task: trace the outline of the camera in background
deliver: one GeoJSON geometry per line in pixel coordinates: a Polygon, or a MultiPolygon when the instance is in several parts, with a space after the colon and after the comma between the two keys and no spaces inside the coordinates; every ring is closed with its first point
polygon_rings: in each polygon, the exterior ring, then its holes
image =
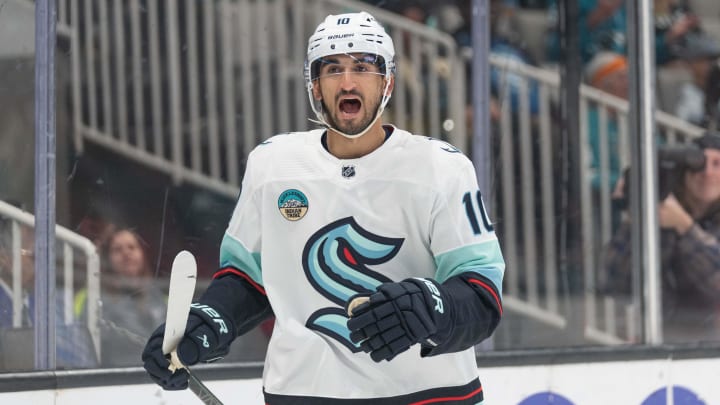
{"type": "MultiPolygon", "coordinates": [[[[705,154],[699,146],[695,145],[684,145],[682,146],[664,146],[658,147],[657,155],[658,173],[658,193],[659,201],[663,201],[672,192],[677,192],[682,185],[684,175],[687,171],[696,172],[704,170],[706,162],[705,154]]],[[[623,190],[622,197],[613,200],[614,207],[624,210],[628,208],[629,200],[629,187],[630,183],[629,174],[629,167],[623,171],[623,190]]]]}

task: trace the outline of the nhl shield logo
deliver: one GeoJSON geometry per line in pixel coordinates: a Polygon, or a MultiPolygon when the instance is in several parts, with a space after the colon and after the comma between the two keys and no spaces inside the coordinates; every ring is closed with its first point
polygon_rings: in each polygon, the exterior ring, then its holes
{"type": "Polygon", "coordinates": [[[301,191],[294,189],[290,189],[282,192],[278,200],[278,207],[280,212],[287,220],[296,221],[304,217],[308,210],[308,201],[305,195],[301,191]]]}
{"type": "Polygon", "coordinates": [[[347,179],[354,177],[356,173],[354,165],[346,165],[342,167],[341,173],[342,177],[343,177],[347,179]]]}

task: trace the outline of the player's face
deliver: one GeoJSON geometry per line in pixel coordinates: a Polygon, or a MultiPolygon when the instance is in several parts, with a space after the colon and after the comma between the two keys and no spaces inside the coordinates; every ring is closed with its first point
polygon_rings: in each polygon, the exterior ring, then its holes
{"type": "Polygon", "coordinates": [[[362,132],[373,120],[380,105],[385,84],[385,78],[381,68],[375,61],[375,57],[363,54],[340,54],[323,58],[313,90],[313,94],[316,99],[320,100],[328,122],[331,126],[347,134],[352,135],[362,132]]]}
{"type": "Polygon", "coordinates": [[[704,150],[706,158],[706,165],[704,170],[699,172],[694,173],[690,172],[686,173],[686,186],[692,197],[705,204],[709,204],[720,201],[720,150],[709,148],[704,150]]]}

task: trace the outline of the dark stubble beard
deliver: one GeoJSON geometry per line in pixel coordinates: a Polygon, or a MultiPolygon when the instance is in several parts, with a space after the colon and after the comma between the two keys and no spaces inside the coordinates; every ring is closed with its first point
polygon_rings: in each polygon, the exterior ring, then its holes
{"type": "MultiPolygon", "coordinates": [[[[323,99],[321,101],[321,105],[323,109],[326,120],[331,127],[349,135],[355,135],[361,133],[374,119],[380,107],[380,103],[379,101],[374,109],[373,113],[363,118],[358,124],[354,125],[351,122],[347,125],[341,125],[334,117],[327,113],[329,110],[323,99]]],[[[360,107],[364,107],[364,103],[360,107]]]]}

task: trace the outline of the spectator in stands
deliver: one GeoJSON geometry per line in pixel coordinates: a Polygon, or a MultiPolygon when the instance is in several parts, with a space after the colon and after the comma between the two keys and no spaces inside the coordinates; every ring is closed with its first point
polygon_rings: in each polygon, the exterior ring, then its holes
{"type": "Polygon", "coordinates": [[[714,131],[720,129],[720,62],[716,62],[711,68],[707,78],[705,94],[705,110],[708,121],[707,125],[707,129],[714,131]]]}
{"type": "MultiPolygon", "coordinates": [[[[136,366],[142,363],[136,354],[143,349],[147,336],[161,323],[165,321],[167,299],[160,282],[155,278],[151,267],[147,245],[135,230],[120,227],[110,234],[105,243],[100,249],[102,256],[103,269],[101,277],[101,345],[102,349],[101,366],[108,367],[136,366]]],[[[265,325],[237,339],[232,352],[226,358],[230,360],[263,360],[267,346],[267,342],[272,331],[272,320],[265,325]]],[[[76,309],[79,317],[84,315],[87,296],[87,290],[81,290],[76,296],[76,309]]]]}
{"type": "Polygon", "coordinates": [[[95,246],[99,249],[106,245],[109,238],[117,229],[116,224],[94,206],[82,218],[76,227],[76,232],[91,240],[95,246]]]}
{"type": "Polygon", "coordinates": [[[700,24],[700,18],[692,12],[687,1],[677,0],[654,0],[654,19],[656,39],[655,44],[655,49],[656,63],[659,65],[664,65],[679,56],[672,49],[679,44],[688,36],[702,35],[700,24]]]}
{"type": "Polygon", "coordinates": [[[685,83],[681,88],[679,98],[675,107],[675,115],[689,122],[699,126],[708,127],[711,123],[717,109],[717,100],[713,90],[718,84],[710,80],[713,69],[717,69],[718,57],[720,57],[720,44],[709,36],[691,35],[679,40],[674,52],[686,65],[691,74],[692,81],[685,83]],[[715,107],[707,101],[715,99],[715,107]]]}
{"type": "MultiPolygon", "coordinates": [[[[13,312],[12,287],[13,283],[12,266],[13,253],[12,252],[12,244],[9,220],[2,223],[0,246],[0,328],[8,328],[13,326],[13,312]]],[[[32,233],[27,230],[21,230],[20,266],[21,270],[20,284],[22,291],[22,308],[20,321],[21,325],[28,326],[32,325],[32,319],[34,307],[34,296],[30,293],[34,287],[34,253],[31,247],[33,246],[32,233]]]]}
{"type": "Polygon", "coordinates": [[[389,11],[395,12],[411,20],[422,24],[426,24],[429,13],[432,7],[432,2],[425,0],[404,0],[402,1],[396,1],[392,2],[386,6],[389,11]]]}
{"type": "MultiPolygon", "coordinates": [[[[520,31],[518,27],[519,23],[514,13],[516,8],[504,0],[490,0],[490,52],[495,57],[501,58],[509,64],[516,64],[537,65],[531,55],[525,48],[524,41],[516,34],[520,31]]],[[[513,73],[493,66],[490,71],[491,101],[490,105],[491,111],[490,117],[494,121],[499,121],[501,110],[506,101],[513,112],[519,110],[521,87],[524,79],[513,73]],[[510,100],[503,100],[502,96],[506,87],[509,88],[510,100]]],[[[458,45],[467,50],[472,51],[472,35],[471,31],[472,19],[472,0],[458,0],[458,6],[464,23],[452,34],[458,45]]],[[[530,108],[531,114],[536,114],[539,110],[539,90],[536,82],[531,81],[527,82],[530,101],[530,108]]],[[[467,99],[469,122],[472,122],[471,113],[472,109],[471,100],[471,92],[467,91],[467,99]]],[[[470,84],[472,79],[470,65],[465,69],[468,74],[468,89],[473,88],[470,84]]]]}
{"type": "MultiPolygon", "coordinates": [[[[20,226],[20,298],[20,318],[16,321],[14,317],[15,303],[13,297],[13,248],[11,229],[12,221],[2,220],[0,224],[0,369],[24,370],[33,369],[33,357],[27,355],[33,351],[33,329],[36,297],[34,292],[35,270],[34,233],[32,228],[20,226]]],[[[58,368],[82,368],[93,367],[97,365],[94,349],[88,330],[85,326],[74,322],[66,325],[64,315],[65,301],[62,287],[56,291],[55,313],[56,359],[58,368]]]]}
{"type": "MultiPolygon", "coordinates": [[[[411,55],[412,51],[412,42],[414,39],[410,32],[406,30],[402,30],[404,49],[397,49],[397,59],[398,79],[406,89],[411,99],[421,99],[425,98],[424,89],[424,84],[426,80],[428,66],[423,66],[419,67],[411,63],[407,55],[411,55]]],[[[428,11],[431,6],[424,1],[401,0],[403,1],[394,1],[387,5],[387,9],[396,13],[409,20],[419,24],[425,24],[428,17],[428,11]]],[[[420,126],[425,117],[421,116],[409,116],[410,120],[415,122],[420,126]]],[[[411,111],[405,111],[407,115],[411,111]]]]}
{"type": "MultiPolygon", "coordinates": [[[[683,181],[678,189],[661,202],[658,207],[661,231],[660,238],[663,318],[666,342],[720,340],[720,133],[708,132],[694,142],[704,151],[706,161],[704,169],[698,172],[685,171],[682,175],[683,181]]],[[[630,222],[626,219],[605,250],[604,267],[608,275],[610,291],[621,296],[629,296],[631,289],[631,272],[640,270],[631,268],[631,245],[630,222]]]]}
{"type": "MultiPolygon", "coordinates": [[[[594,189],[599,190],[601,186],[600,163],[600,150],[601,142],[605,142],[604,146],[608,149],[609,171],[608,178],[611,190],[620,178],[619,149],[618,139],[619,133],[619,127],[617,112],[612,109],[608,110],[606,115],[607,119],[604,123],[600,121],[600,108],[606,108],[601,105],[591,104],[588,110],[588,140],[590,144],[591,157],[592,183],[594,189]],[[601,139],[602,128],[603,124],[606,136],[605,140],[601,139]]],[[[622,99],[627,99],[629,87],[627,59],[623,55],[612,52],[600,52],[585,67],[584,76],[586,83],[613,96],[622,99]]]]}
{"type": "MultiPolygon", "coordinates": [[[[587,63],[599,52],[608,51],[625,54],[627,49],[626,28],[626,5],[625,0],[578,0],[578,20],[580,55],[583,63],[587,63]]],[[[547,58],[551,63],[560,61],[561,44],[557,28],[558,18],[558,7],[557,0],[552,0],[549,7],[550,20],[550,28],[547,39],[547,58]]]]}
{"type": "MultiPolygon", "coordinates": [[[[598,52],[609,51],[627,55],[627,16],[625,0],[578,0],[579,13],[578,20],[580,54],[582,62],[587,64],[598,52]]],[[[700,32],[700,20],[692,11],[686,1],[672,0],[654,0],[655,48],[656,64],[662,65],[674,59],[672,48],[677,41],[687,35],[700,32]]],[[[553,0],[549,6],[550,18],[550,29],[547,42],[547,61],[558,62],[560,58],[560,40],[557,29],[558,15],[557,0],[553,0]]]]}
{"type": "MultiPolygon", "coordinates": [[[[517,48],[523,49],[522,40],[518,33],[520,31],[518,27],[519,23],[515,15],[516,7],[510,3],[503,0],[489,0],[491,42],[499,40],[513,44],[517,48]]],[[[472,6],[473,0],[457,0],[457,5],[459,13],[462,18],[462,23],[452,34],[458,44],[462,47],[472,47],[472,34],[471,30],[472,18],[472,6]]]]}
{"type": "MultiPolygon", "coordinates": [[[[101,315],[102,337],[102,355],[101,364],[105,366],[126,366],[141,365],[136,353],[144,346],[146,336],[152,332],[158,324],[164,321],[166,313],[166,297],[153,275],[146,247],[141,237],[131,229],[123,228],[117,230],[108,238],[107,243],[101,250],[103,262],[103,270],[101,274],[101,293],[102,311],[101,315]]],[[[76,297],[76,311],[84,313],[87,296],[87,290],[81,290],[76,297]]]]}

